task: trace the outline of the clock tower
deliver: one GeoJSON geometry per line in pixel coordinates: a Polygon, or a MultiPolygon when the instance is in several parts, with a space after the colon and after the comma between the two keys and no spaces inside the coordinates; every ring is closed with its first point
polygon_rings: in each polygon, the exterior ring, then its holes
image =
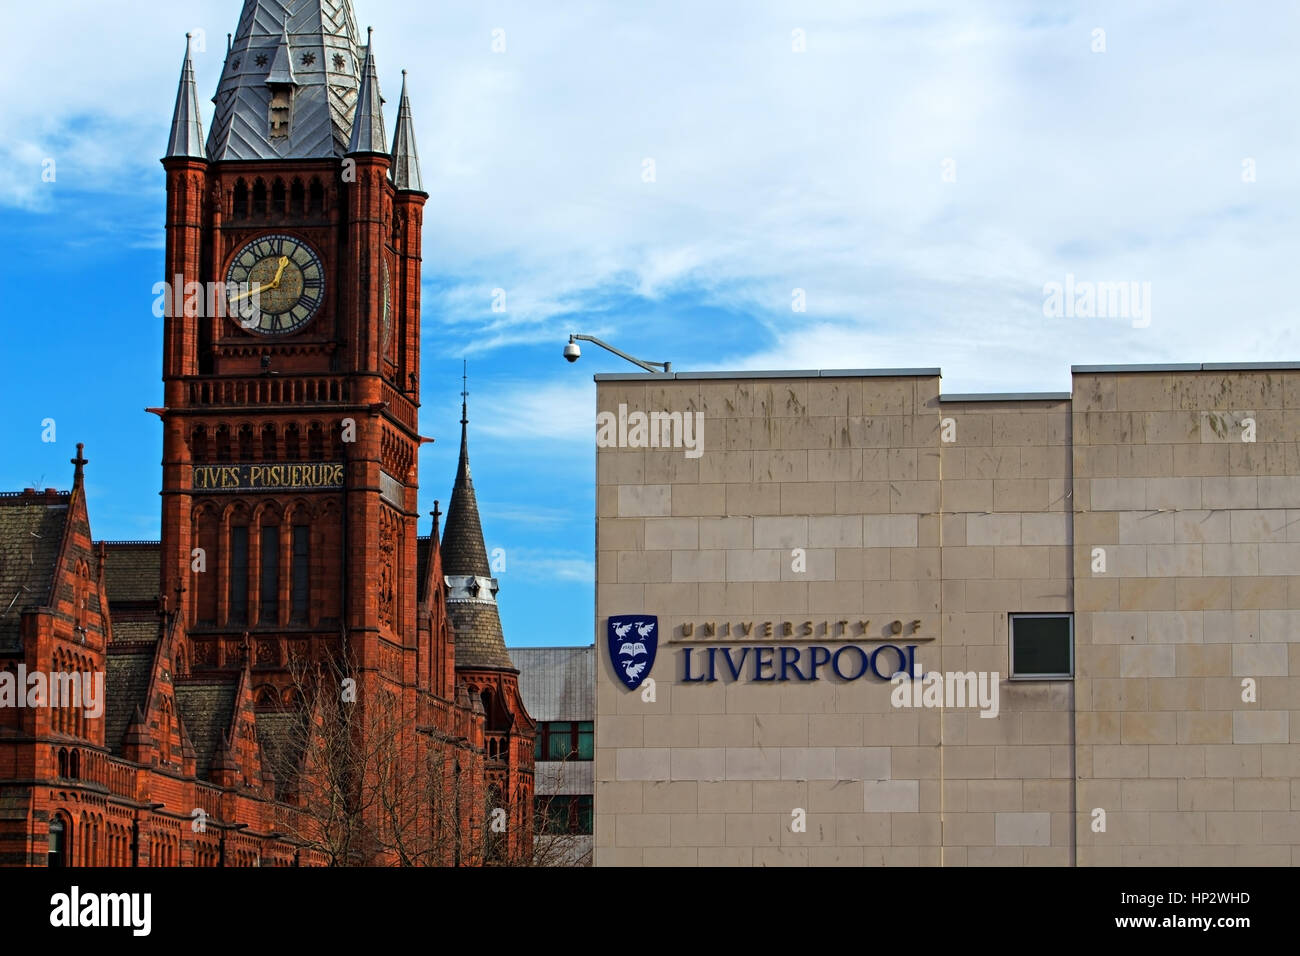
{"type": "Polygon", "coordinates": [[[211,131],[203,136],[192,62],[187,48],[167,152],[166,279],[172,293],[163,328],[165,386],[160,595],[181,614],[186,634],[178,652],[177,672],[217,680],[248,667],[258,709],[286,706],[292,694],[292,664],[342,650],[358,672],[359,697],[376,690],[399,697],[404,713],[415,713],[417,687],[445,700],[455,700],[454,673],[435,658],[449,654],[418,638],[417,527],[420,241],[425,200],[404,77],[394,137],[387,142],[373,43],[358,36],[349,0],[246,0],[218,85],[211,131]]]}

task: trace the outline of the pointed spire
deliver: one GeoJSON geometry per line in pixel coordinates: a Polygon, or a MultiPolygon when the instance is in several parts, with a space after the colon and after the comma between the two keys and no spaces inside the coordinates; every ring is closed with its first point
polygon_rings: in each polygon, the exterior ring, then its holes
{"type": "Polygon", "coordinates": [[[459,464],[440,549],[442,570],[446,587],[448,615],[455,635],[455,664],[457,669],[514,669],[505,643],[496,601],[497,587],[488,560],[475,493],[470,473],[467,436],[467,377],[463,371],[462,408],[462,432],[459,464]]]}
{"type": "Polygon", "coordinates": [[[375,65],[371,35],[372,30],[368,27],[366,49],[348,151],[349,155],[361,153],[374,153],[387,154],[382,111],[382,100],[375,65]]]}
{"type": "Polygon", "coordinates": [[[464,428],[467,424],[467,398],[468,394],[467,387],[467,360],[463,359],[463,373],[462,378],[463,382],[462,397],[462,416],[461,421],[462,427],[462,445],[464,445],[464,428]]]}
{"type": "Polygon", "coordinates": [[[268,73],[265,81],[267,85],[278,84],[297,85],[297,81],[293,71],[292,56],[287,28],[287,11],[282,22],[282,32],[268,73]]]}
{"type": "Polygon", "coordinates": [[[207,151],[209,161],[343,158],[349,141],[358,88],[362,49],[350,0],[243,0],[242,8],[215,94],[207,151]],[[287,136],[273,136],[268,114],[268,99],[278,89],[293,89],[292,110],[287,136]],[[288,9],[293,30],[286,30],[285,11],[288,9]],[[268,75],[274,79],[272,87],[267,86],[268,75]]]}
{"type": "Polygon", "coordinates": [[[407,73],[403,69],[402,74],[403,78],[398,117],[393,140],[391,175],[393,183],[398,190],[423,192],[419,161],[407,88],[406,77],[407,73]]]}
{"type": "Polygon", "coordinates": [[[168,147],[164,158],[187,157],[206,160],[206,155],[193,66],[190,49],[191,33],[186,33],[186,48],[172,121],[168,147]]]}
{"type": "Polygon", "coordinates": [[[481,576],[487,578],[491,576],[470,469],[467,436],[467,374],[463,372],[461,445],[457,473],[447,514],[446,529],[441,548],[445,574],[481,576]]]}

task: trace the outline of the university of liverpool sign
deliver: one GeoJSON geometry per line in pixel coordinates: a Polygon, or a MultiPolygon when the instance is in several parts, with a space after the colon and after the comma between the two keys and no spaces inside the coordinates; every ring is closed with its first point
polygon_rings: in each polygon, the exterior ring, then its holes
{"type": "Polygon", "coordinates": [[[218,492],[339,489],[343,487],[344,467],[342,463],[311,462],[307,463],[242,464],[222,465],[193,465],[191,488],[195,491],[218,492]]]}

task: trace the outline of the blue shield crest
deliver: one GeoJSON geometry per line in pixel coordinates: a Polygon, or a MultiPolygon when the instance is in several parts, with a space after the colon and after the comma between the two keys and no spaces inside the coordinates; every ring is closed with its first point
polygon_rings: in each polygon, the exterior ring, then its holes
{"type": "Polygon", "coordinates": [[[658,641],[657,617],[652,614],[610,615],[607,625],[607,633],[611,662],[621,681],[630,689],[636,689],[649,674],[655,659],[658,641]]]}

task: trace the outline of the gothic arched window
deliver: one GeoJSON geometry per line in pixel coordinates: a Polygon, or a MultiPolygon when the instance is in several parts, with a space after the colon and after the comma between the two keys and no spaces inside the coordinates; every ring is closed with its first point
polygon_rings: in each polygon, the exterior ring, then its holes
{"type": "Polygon", "coordinates": [[[241,461],[248,462],[254,460],[253,443],[253,430],[251,425],[245,424],[240,426],[238,434],[239,457],[241,461]]]}
{"type": "Polygon", "coordinates": [[[275,428],[273,424],[267,424],[263,426],[261,434],[261,457],[263,461],[272,462],[277,461],[277,442],[275,428]]]}
{"type": "Polygon", "coordinates": [[[301,456],[299,429],[297,423],[293,423],[287,426],[285,434],[285,455],[287,461],[297,461],[301,456]]]}
{"type": "Polygon", "coordinates": [[[62,814],[56,814],[50,821],[48,829],[48,847],[47,866],[61,868],[69,866],[68,853],[68,848],[71,837],[71,825],[66,816],[62,814]]]}
{"type": "Polygon", "coordinates": [[[231,445],[228,425],[222,424],[217,427],[215,439],[216,459],[219,462],[225,463],[231,461],[231,445]]]}
{"type": "Polygon", "coordinates": [[[258,623],[262,625],[278,625],[280,588],[280,535],[279,516],[269,510],[261,517],[260,540],[260,557],[259,608],[258,623]]]}
{"type": "Polygon", "coordinates": [[[309,448],[308,453],[311,460],[318,461],[324,459],[324,437],[322,429],[319,423],[313,422],[309,427],[308,442],[309,448]]]}
{"type": "Polygon", "coordinates": [[[208,459],[208,444],[207,429],[201,425],[193,429],[191,436],[191,457],[197,463],[205,463],[208,459]]]}

